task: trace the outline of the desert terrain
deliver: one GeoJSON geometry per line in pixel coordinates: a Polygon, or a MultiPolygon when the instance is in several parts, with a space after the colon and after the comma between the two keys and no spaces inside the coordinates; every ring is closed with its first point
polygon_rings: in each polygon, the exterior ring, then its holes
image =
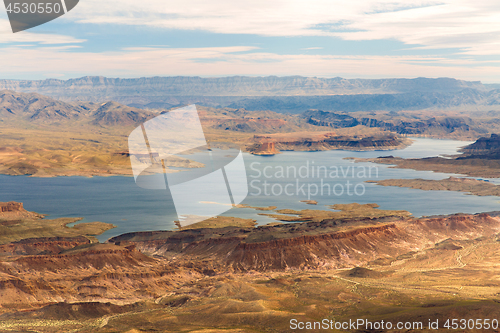
{"type": "MultiPolygon", "coordinates": [[[[128,135],[136,126],[170,109],[142,109],[110,101],[101,103],[76,101],[62,101],[34,93],[22,93],[5,90],[0,93],[0,173],[11,175],[30,175],[38,177],[82,175],[81,176],[131,175],[127,141],[128,135]]],[[[412,143],[408,136],[474,140],[499,131],[498,112],[432,111],[403,111],[395,112],[381,111],[329,112],[318,110],[309,110],[299,114],[287,114],[270,111],[250,111],[241,109],[198,106],[199,113],[208,143],[227,142],[238,144],[244,151],[259,155],[271,155],[290,150],[311,151],[336,149],[353,150],[388,150],[404,148],[412,143]]],[[[446,166],[453,162],[430,158],[422,162],[411,161],[413,168],[424,170],[443,170],[474,175],[485,172],[483,165],[490,169],[490,176],[496,175],[496,162],[492,159],[475,163],[476,157],[471,155],[468,162],[446,166]]],[[[386,159],[378,162],[396,164],[402,167],[408,167],[408,161],[386,159]]],[[[181,162],[183,166],[200,167],[188,160],[181,162]]],[[[178,167],[179,163],[173,163],[165,167],[178,167]]]]}
{"type": "MultiPolygon", "coordinates": [[[[301,200],[309,209],[278,209],[271,200],[262,207],[238,205],[275,221],[259,227],[254,219],[220,216],[171,231],[159,230],[121,234],[100,244],[96,237],[115,226],[100,222],[77,223],[85,216],[51,219],[16,202],[0,203],[0,331],[11,332],[290,332],[292,321],[340,323],[352,320],[422,323],[422,327],[406,328],[405,332],[435,331],[428,328],[428,321],[439,321],[439,329],[452,318],[500,320],[500,213],[459,214],[418,218],[403,209],[382,211],[377,204],[335,203],[319,208],[317,200],[301,200]]],[[[399,168],[455,173],[473,177],[500,178],[500,148],[498,110],[486,108],[498,94],[478,84],[453,80],[454,89],[477,89],[481,107],[472,111],[463,107],[470,104],[465,91],[456,110],[446,91],[437,96],[429,89],[427,98],[449,106],[444,110],[405,108],[405,101],[418,81],[384,81],[384,88],[367,81],[329,81],[329,91],[341,92],[347,96],[259,96],[259,82],[250,80],[246,86],[254,96],[239,96],[241,89],[228,96],[206,97],[207,104],[197,108],[207,140],[213,146],[236,143],[243,151],[257,155],[272,155],[288,151],[357,150],[390,150],[408,147],[412,136],[476,141],[454,156],[406,159],[390,155],[356,161],[380,163],[399,168]],[[394,105],[386,108],[357,109],[357,100],[394,105]],[[317,107],[332,102],[335,110],[324,111],[317,107]]],[[[40,177],[132,175],[127,143],[129,132],[144,122],[192,100],[190,96],[165,98],[160,96],[122,97],[130,82],[100,80],[111,89],[101,91],[93,101],[88,95],[68,96],[94,80],[90,78],[72,90],[44,85],[48,97],[31,92],[0,91],[0,174],[40,177]]],[[[394,179],[376,181],[377,185],[464,192],[479,196],[499,195],[496,185],[483,180],[452,177],[440,180],[394,179]]],[[[166,162],[167,172],[176,172],[177,167],[203,167],[200,163],[185,159],[166,162]]],[[[296,91],[287,85],[292,81],[278,80],[279,89],[296,91]]],[[[2,81],[0,87],[16,88],[15,83],[2,81]]],[[[312,85],[309,92],[326,91],[312,85]]],[[[374,331],[359,326],[354,332],[374,331]]],[[[310,332],[325,331],[313,327],[310,332]]]]}
{"type": "MultiPolygon", "coordinates": [[[[115,237],[103,244],[92,242],[92,236],[112,226],[101,224],[91,224],[77,228],[64,226],[68,221],[45,220],[11,202],[11,209],[0,214],[2,233],[0,263],[0,330],[7,332],[179,332],[289,332],[291,321],[312,322],[326,320],[333,323],[356,320],[423,323],[424,330],[410,329],[405,331],[426,331],[427,320],[438,321],[443,326],[447,318],[497,318],[500,312],[499,247],[500,217],[498,213],[462,214],[417,219],[402,211],[397,212],[378,210],[375,204],[338,206],[342,214],[309,211],[302,215],[302,222],[254,227],[234,220],[207,228],[203,225],[185,230],[130,233],[115,237]],[[44,223],[60,225],[49,235],[39,225],[44,223]]],[[[365,332],[365,327],[352,331],[365,332]]]]}
{"type": "MultiPolygon", "coordinates": [[[[133,129],[147,120],[169,110],[151,109],[144,110],[112,102],[101,103],[83,102],[64,102],[34,93],[27,94],[3,90],[0,94],[0,173],[10,175],[29,175],[38,177],[61,176],[97,176],[132,175],[128,153],[128,136],[133,129]]],[[[358,127],[333,129],[328,127],[309,124],[305,118],[294,115],[286,115],[268,111],[247,111],[243,109],[219,109],[199,106],[199,115],[208,143],[228,142],[238,144],[243,151],[258,154],[274,154],[279,152],[279,148],[286,150],[310,150],[349,149],[360,150],[401,148],[409,145],[411,141],[398,135],[375,128],[358,127]],[[269,142],[277,146],[268,151],[269,142]]],[[[190,160],[180,162],[183,167],[200,167],[190,160]]],[[[179,163],[166,164],[166,167],[179,167],[179,163]]]]}

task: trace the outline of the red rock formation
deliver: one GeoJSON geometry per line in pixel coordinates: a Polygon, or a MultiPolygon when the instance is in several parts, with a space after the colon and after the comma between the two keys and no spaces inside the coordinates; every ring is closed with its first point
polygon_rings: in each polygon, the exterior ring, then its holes
{"type": "Polygon", "coordinates": [[[56,271],[73,267],[92,267],[96,269],[101,269],[107,266],[112,267],[129,267],[142,266],[155,261],[151,258],[131,248],[127,248],[111,245],[106,248],[102,248],[100,243],[93,247],[82,249],[81,251],[64,253],[55,255],[37,255],[21,257],[15,261],[20,266],[29,267],[33,269],[41,269],[45,270],[56,271]]]}
{"type": "Polygon", "coordinates": [[[0,211],[1,213],[8,212],[26,212],[23,207],[23,203],[13,202],[0,202],[0,211]]]}
{"type": "Polygon", "coordinates": [[[275,146],[275,142],[265,142],[260,144],[260,147],[256,148],[252,153],[256,155],[274,155],[278,153],[276,150],[275,146]]]}
{"type": "Polygon", "coordinates": [[[25,210],[23,207],[23,203],[21,203],[10,201],[12,202],[0,202],[0,220],[23,219],[38,219],[43,217],[43,215],[25,210]]]}
{"type": "Polygon", "coordinates": [[[76,247],[81,245],[90,244],[90,240],[85,237],[81,236],[79,237],[56,237],[34,238],[26,239],[6,244],[0,245],[0,254],[15,255],[26,255],[49,254],[58,254],[62,252],[76,247]]]}
{"type": "Polygon", "coordinates": [[[256,135],[255,134],[254,139],[255,144],[248,148],[248,151],[255,155],[274,155],[280,152],[276,149],[276,145],[275,140],[272,139],[268,136],[256,135]]]}
{"type": "Polygon", "coordinates": [[[131,303],[141,300],[162,295],[168,290],[174,289],[181,280],[185,282],[203,276],[197,269],[203,270],[203,265],[198,265],[187,273],[175,264],[170,264],[163,260],[156,260],[143,254],[131,247],[123,247],[110,244],[95,244],[91,246],[83,246],[55,255],[44,255],[22,256],[15,260],[7,262],[0,261],[0,307],[18,306],[22,304],[32,307],[60,301],[63,299],[67,302],[106,302],[111,301],[116,304],[131,303]]]}
{"type": "MultiPolygon", "coordinates": [[[[197,229],[174,232],[170,231],[142,232],[126,234],[111,239],[109,244],[83,244],[56,254],[23,255],[14,260],[0,261],[0,304],[3,308],[18,306],[34,307],[64,300],[69,303],[76,302],[110,302],[122,304],[160,297],[204,276],[228,272],[257,270],[263,271],[302,270],[330,268],[352,268],[379,259],[395,260],[400,255],[419,250],[434,248],[436,244],[451,238],[457,241],[497,234],[500,230],[500,218],[493,214],[457,215],[416,219],[403,219],[395,217],[335,220],[246,228],[231,227],[216,229],[197,229]],[[146,254],[157,255],[154,259],[146,254]]],[[[16,247],[20,252],[31,250],[55,251],[78,243],[78,239],[46,238],[19,241],[7,249],[13,253],[16,247]]],[[[445,245],[452,250],[461,248],[451,244],[445,245]]]]}
{"type": "Polygon", "coordinates": [[[377,258],[377,257],[394,251],[389,245],[404,234],[393,224],[355,229],[350,231],[331,233],[311,236],[307,235],[293,238],[271,240],[267,242],[253,243],[241,243],[228,255],[227,264],[235,270],[279,270],[291,268],[312,269],[322,267],[338,268],[343,267],[352,267],[377,258]]]}
{"type": "MultiPolygon", "coordinates": [[[[500,232],[500,218],[484,214],[469,215],[459,214],[453,216],[403,220],[396,218],[367,219],[364,223],[370,223],[370,226],[359,226],[360,221],[355,219],[343,221],[327,220],[320,222],[314,222],[260,227],[252,229],[228,228],[216,230],[202,229],[178,232],[155,233],[153,240],[143,233],[130,234],[125,237],[129,241],[137,244],[137,248],[145,253],[173,258],[189,258],[189,260],[208,260],[220,268],[241,271],[251,270],[316,269],[321,267],[336,268],[345,268],[363,265],[380,257],[394,257],[412,251],[432,247],[437,243],[452,237],[456,239],[472,239],[485,235],[500,232]],[[345,225],[348,229],[350,223],[356,225],[345,231],[338,231],[338,225],[345,225]]],[[[120,236],[109,241],[125,240],[120,236]]]]}

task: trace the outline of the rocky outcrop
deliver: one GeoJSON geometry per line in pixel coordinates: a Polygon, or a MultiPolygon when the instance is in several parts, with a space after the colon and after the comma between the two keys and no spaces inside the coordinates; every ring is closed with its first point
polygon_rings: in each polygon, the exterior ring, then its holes
{"type": "Polygon", "coordinates": [[[276,151],[319,151],[337,149],[364,151],[362,150],[385,150],[396,149],[405,147],[411,143],[409,139],[392,134],[384,134],[377,136],[361,136],[363,135],[346,136],[338,135],[333,132],[299,132],[295,133],[281,133],[265,135],[254,135],[254,141],[258,142],[246,149],[253,154],[266,155],[272,155],[271,152],[276,151]]]}
{"type": "Polygon", "coordinates": [[[408,228],[413,232],[418,232],[427,238],[433,241],[443,235],[448,235],[457,239],[470,239],[478,237],[482,235],[488,235],[496,233],[500,230],[500,219],[497,214],[480,213],[480,214],[471,215],[467,214],[456,214],[448,216],[440,216],[417,219],[410,224],[408,228]]]}
{"type": "Polygon", "coordinates": [[[248,149],[252,154],[257,155],[261,155],[268,156],[278,154],[279,152],[280,151],[276,150],[276,146],[275,142],[270,141],[272,142],[264,142],[259,144],[255,144],[254,146],[248,148],[248,149]]]}
{"type": "Polygon", "coordinates": [[[386,135],[388,136],[376,137],[366,137],[360,138],[337,136],[339,137],[328,137],[321,140],[314,138],[294,141],[292,140],[288,141],[284,140],[276,143],[279,150],[298,150],[315,151],[335,149],[356,150],[372,150],[395,149],[403,147],[409,144],[409,140],[392,135],[386,135]]]}
{"type": "Polygon", "coordinates": [[[380,226],[361,228],[348,231],[316,235],[307,235],[284,239],[278,239],[265,242],[251,243],[242,242],[229,254],[226,262],[231,268],[242,271],[253,270],[265,271],[270,270],[280,270],[293,268],[304,269],[353,267],[387,254],[388,245],[403,235],[394,223],[380,226]]]}
{"type": "Polygon", "coordinates": [[[0,202],[0,221],[3,220],[29,219],[39,219],[43,217],[43,215],[25,210],[23,207],[23,203],[13,202],[0,202]]]}
{"type": "Polygon", "coordinates": [[[492,133],[490,137],[482,137],[477,140],[473,143],[467,146],[462,148],[461,151],[466,153],[473,154],[491,155],[493,153],[499,154],[500,150],[500,135],[492,133]]]}
{"type": "Polygon", "coordinates": [[[491,137],[484,137],[477,140],[476,142],[461,149],[464,154],[451,155],[444,157],[430,157],[409,159],[405,159],[398,157],[384,157],[364,159],[354,158],[357,162],[364,162],[368,161],[383,164],[388,164],[395,165],[399,168],[418,170],[427,170],[436,172],[462,174],[474,177],[496,178],[500,177],[500,136],[492,133],[491,137]]]}
{"type": "Polygon", "coordinates": [[[23,205],[22,203],[14,202],[10,202],[4,203],[6,202],[0,202],[0,213],[11,212],[26,212],[26,210],[24,210],[23,205]]]}
{"type": "Polygon", "coordinates": [[[57,271],[63,269],[68,269],[72,267],[91,267],[95,269],[101,269],[105,267],[115,267],[127,268],[146,265],[155,261],[136,250],[134,246],[123,247],[112,245],[106,245],[98,244],[93,246],[54,255],[43,255],[23,256],[15,261],[20,266],[53,271],[57,271]]]}
{"type": "Polygon", "coordinates": [[[313,125],[320,126],[326,126],[334,128],[338,128],[353,127],[359,125],[359,121],[353,117],[343,114],[338,114],[331,112],[327,112],[319,110],[310,110],[303,113],[302,117],[306,118],[308,123],[313,125]]]}
{"type": "Polygon", "coordinates": [[[226,130],[231,131],[251,133],[257,132],[258,133],[273,131],[280,131],[288,125],[287,121],[282,119],[272,119],[238,118],[232,119],[221,119],[219,122],[218,120],[216,125],[212,126],[215,129],[226,130]]]}

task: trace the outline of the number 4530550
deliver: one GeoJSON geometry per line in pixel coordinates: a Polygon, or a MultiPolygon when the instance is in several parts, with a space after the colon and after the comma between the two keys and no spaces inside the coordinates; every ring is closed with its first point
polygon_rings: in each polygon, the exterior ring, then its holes
{"type": "Polygon", "coordinates": [[[471,330],[478,329],[483,329],[487,330],[492,329],[496,330],[499,326],[499,323],[497,319],[475,319],[477,320],[471,319],[468,320],[464,319],[448,319],[443,326],[444,328],[456,330],[457,329],[467,329],[471,330]]]}
{"type": "Polygon", "coordinates": [[[49,14],[56,13],[60,13],[62,9],[60,3],[55,2],[53,3],[9,3],[6,9],[7,13],[12,13],[19,14],[17,13],[29,14],[27,13],[34,14],[42,14],[44,13],[49,14]]]}

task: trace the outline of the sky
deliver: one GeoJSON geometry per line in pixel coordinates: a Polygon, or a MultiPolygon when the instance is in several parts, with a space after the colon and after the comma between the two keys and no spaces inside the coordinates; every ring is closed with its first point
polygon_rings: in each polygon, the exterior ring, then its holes
{"type": "Polygon", "coordinates": [[[321,77],[380,78],[449,77],[486,83],[500,83],[500,2],[495,0],[396,1],[364,0],[349,1],[325,0],[254,0],[245,2],[230,0],[151,0],[143,1],[121,0],[81,0],[74,9],[58,19],[22,32],[12,33],[4,6],[0,8],[0,79],[66,79],[92,75],[111,77],[190,76],[215,77],[238,75],[259,76],[275,75],[280,76],[296,75],[321,77]]]}

